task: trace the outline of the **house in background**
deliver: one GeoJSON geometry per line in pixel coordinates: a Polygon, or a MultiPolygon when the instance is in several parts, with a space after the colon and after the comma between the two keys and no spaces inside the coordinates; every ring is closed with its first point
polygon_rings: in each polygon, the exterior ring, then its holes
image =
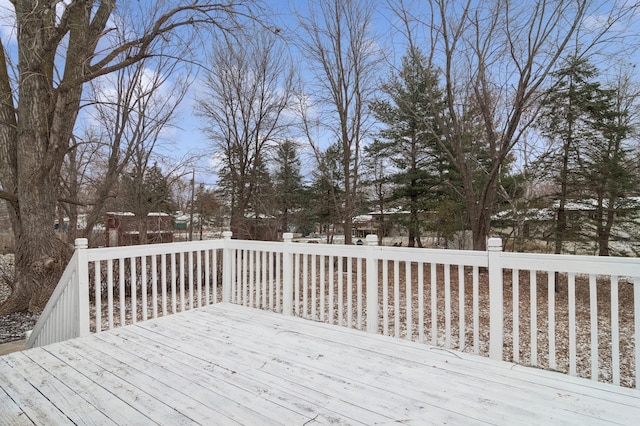
{"type": "MultiPolygon", "coordinates": [[[[516,239],[521,240],[520,247],[511,248],[517,251],[532,251],[551,252],[554,247],[554,235],[559,206],[559,202],[555,199],[549,207],[539,208],[532,208],[514,211],[509,209],[492,215],[492,230],[503,239],[506,248],[516,239]]],[[[570,254],[577,254],[598,255],[597,233],[595,223],[597,216],[597,201],[593,199],[569,200],[565,206],[567,221],[566,234],[563,251],[570,254]]],[[[628,197],[618,200],[615,207],[615,222],[612,227],[609,242],[609,246],[615,255],[624,256],[640,256],[640,197],[628,197]]]]}
{"type": "Polygon", "coordinates": [[[173,242],[173,219],[168,213],[152,212],[147,215],[146,221],[146,237],[145,241],[140,241],[141,238],[140,219],[130,212],[107,212],[105,218],[105,246],[109,247],[159,243],[173,242]]]}

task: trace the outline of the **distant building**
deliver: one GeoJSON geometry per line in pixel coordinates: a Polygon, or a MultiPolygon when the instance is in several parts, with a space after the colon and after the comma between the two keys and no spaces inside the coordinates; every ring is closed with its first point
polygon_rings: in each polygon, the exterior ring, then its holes
{"type": "Polygon", "coordinates": [[[140,220],[132,212],[107,212],[105,219],[105,245],[109,247],[159,243],[173,242],[173,220],[171,216],[166,213],[161,213],[155,212],[149,213],[146,219],[146,241],[140,241],[141,231],[139,227],[140,220]]]}

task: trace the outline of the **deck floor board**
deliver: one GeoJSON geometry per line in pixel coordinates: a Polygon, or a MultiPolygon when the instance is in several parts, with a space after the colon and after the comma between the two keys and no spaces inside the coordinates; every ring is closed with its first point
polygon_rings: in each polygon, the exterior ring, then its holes
{"type": "Polygon", "coordinates": [[[628,389],[452,351],[447,351],[421,344],[229,304],[219,304],[85,337],[0,357],[0,424],[48,425],[53,424],[268,424],[298,425],[325,424],[390,424],[400,422],[410,424],[634,424],[640,416],[640,391],[628,389]]]}

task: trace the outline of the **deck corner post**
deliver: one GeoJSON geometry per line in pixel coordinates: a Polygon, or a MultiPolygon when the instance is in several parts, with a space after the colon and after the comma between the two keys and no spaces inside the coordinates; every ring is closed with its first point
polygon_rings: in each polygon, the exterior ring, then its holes
{"type": "Polygon", "coordinates": [[[376,334],[378,331],[379,322],[378,293],[378,260],[375,258],[374,247],[378,245],[378,236],[371,234],[366,236],[366,316],[366,332],[376,334]]]}
{"type": "Polygon", "coordinates": [[[291,247],[293,237],[293,233],[283,233],[283,256],[282,263],[283,291],[282,297],[283,315],[293,315],[293,255],[291,247]]]}
{"type": "Polygon", "coordinates": [[[88,257],[87,253],[88,245],[88,238],[77,238],[75,241],[75,247],[77,267],[76,283],[77,287],[77,308],[75,322],[78,327],[75,334],[79,337],[90,335],[89,293],[89,278],[88,257]]]}
{"type": "Polygon", "coordinates": [[[501,256],[502,250],[502,240],[499,238],[489,238],[487,246],[488,262],[489,293],[490,311],[490,340],[489,355],[491,359],[502,360],[503,356],[503,348],[504,338],[503,334],[504,328],[503,287],[503,272],[501,256]]]}
{"type": "Polygon", "coordinates": [[[223,256],[222,287],[222,301],[230,304],[232,297],[232,269],[233,265],[231,248],[229,243],[230,243],[232,235],[232,231],[222,231],[223,241],[223,250],[222,254],[223,256]]]}

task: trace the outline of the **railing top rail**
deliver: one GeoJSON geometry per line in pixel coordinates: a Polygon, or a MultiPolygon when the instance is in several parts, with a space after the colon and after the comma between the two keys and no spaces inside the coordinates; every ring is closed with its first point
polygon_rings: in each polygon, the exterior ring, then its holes
{"type": "Polygon", "coordinates": [[[141,256],[149,256],[212,249],[221,249],[224,245],[224,240],[209,240],[180,242],[126,246],[97,248],[87,249],[88,261],[94,261],[141,256]]]}
{"type": "Polygon", "coordinates": [[[399,247],[378,246],[374,248],[374,256],[382,260],[396,260],[414,262],[422,262],[426,263],[460,265],[485,267],[488,265],[487,252],[482,251],[439,249],[399,247]]]}
{"type": "Polygon", "coordinates": [[[560,272],[625,276],[640,276],[640,258],[630,258],[595,256],[522,253],[505,252],[501,254],[502,267],[506,269],[537,270],[556,272],[560,272]]]}
{"type": "Polygon", "coordinates": [[[246,249],[271,252],[283,252],[283,243],[276,241],[269,241],[247,240],[227,240],[227,248],[238,249],[246,249]]]}
{"type": "MultiPolygon", "coordinates": [[[[471,266],[488,266],[487,253],[481,251],[459,250],[432,249],[403,247],[373,246],[373,256],[379,260],[402,261],[444,264],[461,264],[471,266]]],[[[292,252],[305,255],[317,255],[358,258],[365,258],[367,245],[322,244],[324,243],[314,244],[293,242],[289,247],[292,252]]],[[[279,242],[273,242],[238,240],[231,240],[228,247],[236,249],[245,249],[281,253],[283,249],[283,244],[279,242]]]]}

